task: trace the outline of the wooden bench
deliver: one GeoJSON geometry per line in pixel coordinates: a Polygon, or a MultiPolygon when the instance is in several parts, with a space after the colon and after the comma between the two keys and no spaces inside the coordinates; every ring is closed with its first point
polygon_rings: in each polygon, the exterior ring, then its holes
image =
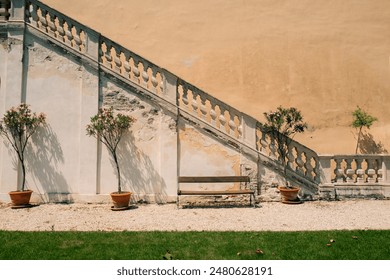
{"type": "MultiPolygon", "coordinates": [[[[250,181],[250,176],[182,176],[178,178],[179,185],[181,183],[234,183],[238,182],[241,183],[245,183],[245,187],[250,181]]],[[[230,195],[250,195],[250,205],[252,205],[252,196],[253,198],[253,205],[255,208],[255,190],[248,189],[228,190],[182,190],[181,191],[179,187],[177,195],[177,205],[179,208],[179,197],[183,195],[194,195],[198,196],[209,195],[213,196],[230,195]]]]}

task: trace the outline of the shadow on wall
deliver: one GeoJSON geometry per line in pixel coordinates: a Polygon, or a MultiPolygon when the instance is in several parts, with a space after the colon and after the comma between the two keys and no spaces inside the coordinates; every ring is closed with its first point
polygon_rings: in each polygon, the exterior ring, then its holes
{"type": "Polygon", "coordinates": [[[39,129],[32,137],[32,142],[39,144],[29,146],[27,152],[28,157],[27,162],[28,162],[27,169],[32,176],[34,184],[43,202],[56,202],[69,203],[74,201],[71,195],[71,190],[63,174],[59,171],[61,167],[58,166],[64,163],[64,155],[60,144],[56,135],[48,124],[43,128],[39,129]]]}
{"type": "Polygon", "coordinates": [[[373,135],[367,132],[366,133],[362,133],[360,143],[359,145],[360,153],[365,154],[387,154],[388,152],[385,148],[383,143],[379,142],[377,143],[374,139],[373,135]]]}
{"type": "MultiPolygon", "coordinates": [[[[126,133],[118,146],[118,154],[121,170],[122,184],[125,190],[128,189],[140,195],[155,195],[155,202],[160,203],[166,202],[167,193],[166,192],[167,187],[164,180],[156,169],[148,155],[147,155],[140,149],[136,145],[134,136],[130,133],[126,133]]],[[[111,161],[113,168],[115,166],[112,160],[111,161]]],[[[142,200],[142,197],[138,198],[142,200]]]]}

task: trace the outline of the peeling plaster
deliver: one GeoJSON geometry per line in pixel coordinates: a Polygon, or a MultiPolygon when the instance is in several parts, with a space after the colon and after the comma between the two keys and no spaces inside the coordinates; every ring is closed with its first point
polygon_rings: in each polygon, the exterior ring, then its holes
{"type": "Polygon", "coordinates": [[[10,52],[12,50],[12,46],[15,45],[20,45],[24,42],[23,41],[15,38],[0,38],[0,45],[8,52],[10,52]]]}
{"type": "MultiPolygon", "coordinates": [[[[181,127],[179,133],[179,137],[181,153],[180,160],[182,163],[181,169],[185,174],[181,175],[195,176],[197,175],[202,176],[213,175],[217,176],[240,175],[241,155],[218,143],[202,134],[197,130],[191,127],[181,127]],[[197,158],[202,156],[202,160],[195,160],[192,158],[197,158]]],[[[232,188],[236,189],[240,187],[240,183],[231,183],[229,188],[232,188]]],[[[224,184],[216,184],[216,188],[222,188],[224,184]]],[[[207,188],[210,186],[202,186],[197,186],[203,188],[207,188]]]]}

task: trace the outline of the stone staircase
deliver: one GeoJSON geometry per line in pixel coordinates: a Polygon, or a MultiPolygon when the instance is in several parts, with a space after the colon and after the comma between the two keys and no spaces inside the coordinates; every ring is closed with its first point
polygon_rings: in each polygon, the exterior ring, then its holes
{"type": "MultiPolygon", "coordinates": [[[[7,22],[9,28],[14,23],[23,21],[31,33],[65,50],[69,54],[96,68],[104,75],[115,81],[128,85],[148,98],[202,131],[211,137],[247,156],[260,166],[280,176],[283,169],[274,141],[262,130],[260,122],[178,77],[167,70],[158,66],[84,25],[36,0],[0,0],[0,21],[7,22]]],[[[303,187],[308,199],[324,198],[335,199],[342,197],[365,197],[370,195],[381,198],[390,196],[388,187],[390,176],[389,172],[390,158],[385,155],[319,155],[314,151],[293,140],[289,149],[287,174],[290,180],[303,187]]],[[[259,171],[254,176],[257,183],[271,187],[274,182],[269,178],[265,178],[259,171]]],[[[259,186],[259,192],[266,191],[259,186]]]]}

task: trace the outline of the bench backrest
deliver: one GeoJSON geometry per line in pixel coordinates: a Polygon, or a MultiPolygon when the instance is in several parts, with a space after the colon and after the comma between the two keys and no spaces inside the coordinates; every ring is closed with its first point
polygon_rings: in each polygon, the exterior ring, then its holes
{"type": "Polygon", "coordinates": [[[179,177],[179,183],[205,183],[234,182],[250,182],[250,177],[248,176],[183,176],[179,177]]]}

